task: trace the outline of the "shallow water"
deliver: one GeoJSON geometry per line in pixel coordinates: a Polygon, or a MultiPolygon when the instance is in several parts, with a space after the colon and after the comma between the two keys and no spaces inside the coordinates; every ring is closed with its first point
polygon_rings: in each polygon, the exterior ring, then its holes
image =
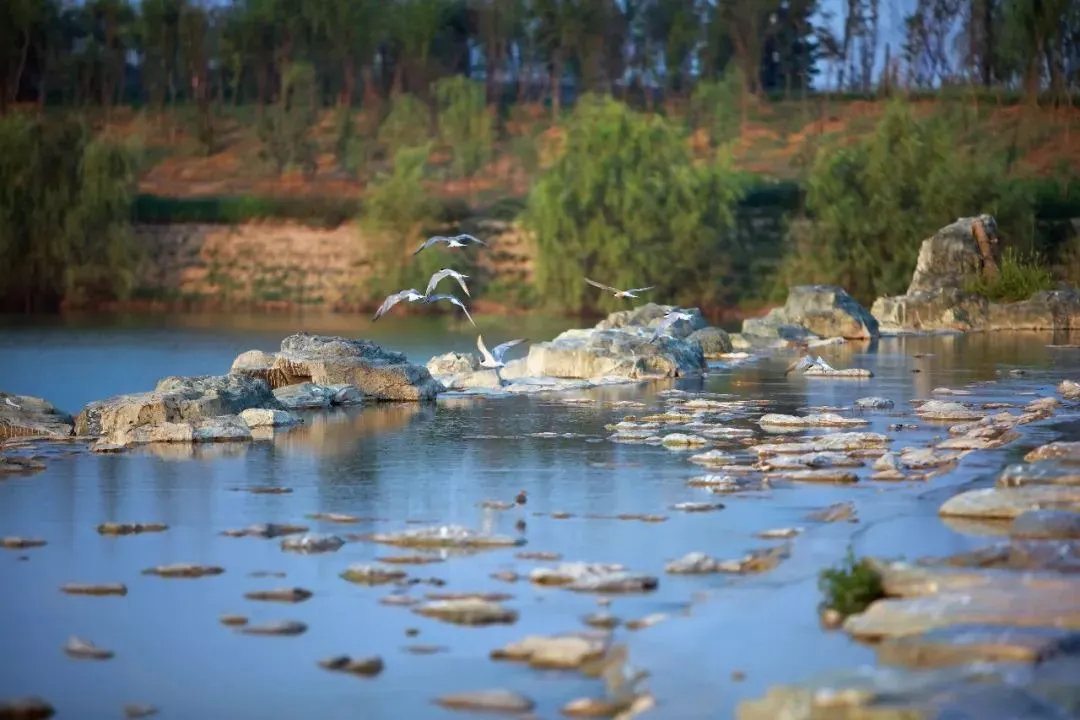
{"type": "MultiPolygon", "coordinates": [[[[46,547],[0,553],[0,636],[6,641],[0,698],[37,693],[56,705],[59,717],[113,718],[129,701],[157,705],[163,717],[346,718],[454,717],[430,702],[441,693],[490,688],[515,689],[537,700],[536,716],[553,719],[566,701],[602,693],[599,681],[489,660],[488,652],[530,634],[580,630],[582,616],[599,609],[594,595],[491,580],[490,573],[508,569],[523,573],[547,563],[515,559],[517,549],[562,553],[567,561],[617,562],[661,578],[655,593],[615,597],[610,611],[625,620],[665,611],[671,619],[641,631],[616,630],[635,664],[650,671],[658,718],[730,718],[739,699],[761,695],[769,685],[873,661],[873,651],[817,626],[817,571],[841,558],[850,541],[858,554],[940,555],[978,547],[988,539],[956,531],[935,516],[939,502],[965,484],[988,484],[1005,464],[1053,436],[1066,414],[1022,428],[1026,438],[1005,448],[971,454],[954,471],[922,483],[863,482],[853,487],[800,485],[741,495],[715,496],[684,481],[707,471],[686,459],[694,453],[610,442],[604,424],[666,407],[662,391],[674,388],[771,401],[762,411],[794,413],[811,406],[850,407],[856,398],[874,394],[895,400],[890,411],[861,411],[876,432],[889,432],[895,449],[925,445],[948,427],[915,419],[908,401],[943,386],[973,390],[962,402],[1031,400],[1025,393],[1050,394],[1060,378],[1080,374],[1080,350],[1047,348],[1079,339],[1027,333],[887,340],[820,351],[834,365],[872,368],[876,377],[863,381],[783,376],[784,359],[764,359],[692,380],[643,383],[572,394],[596,402],[575,406],[554,395],[487,400],[442,399],[436,406],[388,405],[310,416],[308,425],[265,442],[99,456],[78,453],[49,459],[46,472],[0,482],[0,535],[41,536],[46,547]],[[404,529],[409,521],[482,525],[481,499],[511,499],[520,488],[529,491],[528,508],[494,514],[495,530],[515,535],[514,520],[526,519],[525,548],[493,550],[423,566],[401,566],[412,576],[445,579],[445,588],[418,585],[409,591],[493,591],[513,593],[517,624],[469,629],[419,617],[406,608],[378,604],[392,588],[355,586],[337,577],[348,564],[403,552],[390,547],[352,541],[334,553],[304,556],[281,551],[278,540],[224,537],[220,531],[259,522],[300,522],[336,534],[404,529]],[[728,559],[778,542],[755,538],[760,530],[801,525],[789,559],[763,575],[664,575],[664,563],[693,550],[728,559]],[[245,637],[218,623],[222,613],[245,613],[253,622],[291,618],[309,624],[298,637],[245,637]],[[387,669],[371,680],[323,670],[315,662],[336,654],[382,655],[387,669]],[[216,564],[227,569],[221,576],[173,580],[139,574],[146,567],[177,562],[216,564]],[[245,600],[245,591],[287,586],[307,587],[315,597],[296,605],[245,600]],[[99,536],[94,527],[104,521],[168,523],[167,532],[115,538],[99,536]],[[854,500],[861,523],[824,524],[806,520],[807,512],[845,500],[854,500]],[[69,660],[60,649],[71,634],[116,651],[114,660],[69,660]],[[126,597],[69,597],[57,589],[67,582],[127,583],[126,597]],[[315,511],[380,518],[360,525],[336,525],[304,518],[315,511]],[[683,514],[668,506],[690,500],[724,502],[720,512],[683,514]],[[620,513],[666,513],[663,523],[585,518],[620,513]],[[257,495],[232,489],[257,485],[287,485],[291,495],[257,495]],[[417,657],[401,649],[414,642],[446,646],[445,653],[417,657]],[[650,409],[613,407],[613,400],[642,400],[650,409]],[[252,578],[253,571],[283,571],[286,578],[252,578]],[[888,424],[917,422],[917,430],[887,431],[888,424]],[[540,432],[576,433],[572,438],[533,437],[540,432]],[[576,515],[562,520],[546,516],[556,510],[576,515]]],[[[96,322],[75,326],[9,328],[0,334],[4,391],[43,396],[73,413],[87,400],[149,388],[162,375],[224,373],[236,353],[255,347],[271,350],[291,328],[221,325],[220,321],[152,326],[96,322]]],[[[371,336],[422,361],[435,352],[470,349],[471,328],[410,319],[416,326],[371,336]]],[[[548,337],[567,325],[504,319],[481,326],[485,335],[548,337]]],[[[751,417],[730,424],[760,430],[751,417]]]]}

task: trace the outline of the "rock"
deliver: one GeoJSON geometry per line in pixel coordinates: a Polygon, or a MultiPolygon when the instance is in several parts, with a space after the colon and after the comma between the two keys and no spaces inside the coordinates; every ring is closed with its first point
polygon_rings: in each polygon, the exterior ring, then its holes
{"type": "Polygon", "coordinates": [[[6,700],[0,698],[0,720],[41,720],[53,717],[56,709],[47,701],[37,696],[31,696],[6,700]]]}
{"type": "Polygon", "coordinates": [[[855,508],[853,503],[849,501],[848,502],[836,503],[825,508],[810,513],[807,517],[811,520],[823,522],[836,522],[853,519],[855,515],[855,508]]]}
{"type": "Polygon", "coordinates": [[[842,288],[828,285],[807,285],[790,288],[784,308],[773,309],[765,318],[745,320],[743,325],[742,335],[770,336],[775,331],[777,337],[783,337],[783,327],[794,325],[822,338],[873,339],[879,336],[877,320],[842,288]]]}
{"type": "Polygon", "coordinates": [[[775,443],[768,443],[750,446],[749,450],[755,452],[760,456],[768,456],[780,454],[794,454],[819,453],[835,451],[842,452],[869,449],[885,448],[893,439],[883,434],[866,432],[839,432],[820,437],[807,442],[775,443]]]}
{"type": "Polygon", "coordinates": [[[518,715],[529,712],[536,706],[534,701],[518,693],[507,690],[483,690],[477,691],[449,694],[441,696],[433,702],[447,709],[518,715]]]}
{"type": "Polygon", "coordinates": [[[709,574],[721,572],[722,561],[700,552],[691,552],[678,559],[665,564],[665,572],[671,574],[709,574]]]}
{"type": "Polygon", "coordinates": [[[1056,460],[1039,460],[1029,463],[1018,463],[1007,466],[998,479],[997,485],[1001,487],[1016,487],[1034,485],[1069,485],[1080,486],[1080,469],[1077,465],[1063,463],[1056,460]]]}
{"type": "Polygon", "coordinates": [[[801,470],[808,468],[819,468],[862,467],[865,463],[861,458],[841,452],[808,453],[801,455],[777,455],[771,456],[759,463],[761,469],[768,471],[778,471],[801,470]]]}
{"type": "Polygon", "coordinates": [[[234,627],[242,626],[248,624],[248,619],[246,616],[232,614],[228,615],[224,615],[219,618],[219,622],[225,626],[234,627]]]}
{"type": "Polygon", "coordinates": [[[707,324],[698,308],[682,308],[650,302],[637,308],[613,312],[595,326],[595,330],[642,329],[654,332],[663,318],[670,311],[679,310],[693,316],[690,321],[680,320],[674,323],[667,331],[672,337],[687,338],[696,331],[708,328],[707,324]]]}
{"type": "Polygon", "coordinates": [[[166,578],[198,578],[202,577],[222,574],[224,569],[217,566],[199,565],[182,563],[180,564],[166,565],[153,567],[142,571],[143,575],[156,575],[166,578]]]}
{"type": "Polygon", "coordinates": [[[231,537],[243,537],[247,536],[264,538],[269,539],[295,534],[306,533],[309,528],[304,525],[268,523],[257,523],[241,529],[226,530],[221,534],[231,537]]]}
{"type": "Polygon", "coordinates": [[[694,513],[715,511],[724,509],[724,504],[720,503],[690,502],[683,502],[672,505],[671,509],[683,512],[694,513]]]}
{"type": "Polygon", "coordinates": [[[352,524],[360,522],[361,518],[350,514],[327,512],[317,512],[306,515],[310,519],[333,523],[352,524]]]}
{"type": "Polygon", "coordinates": [[[150,532],[162,532],[168,529],[168,525],[160,523],[124,523],[108,522],[97,525],[97,533],[105,535],[119,535],[138,534],[150,532]]]}
{"type": "Polygon", "coordinates": [[[663,445],[671,447],[681,447],[702,446],[710,444],[708,440],[699,436],[681,433],[673,433],[665,435],[661,441],[663,445]]]}
{"type": "Polygon", "coordinates": [[[270,372],[276,359],[276,355],[259,350],[250,350],[240,354],[234,361],[230,369],[230,374],[246,375],[269,383],[270,372]]]}
{"type": "Polygon", "coordinates": [[[11,549],[24,549],[42,547],[47,544],[45,540],[40,538],[36,538],[13,536],[7,536],[5,537],[0,537],[0,547],[11,549]]]}
{"type": "Polygon", "coordinates": [[[0,440],[15,437],[67,437],[74,434],[75,419],[68,414],[59,410],[50,403],[43,399],[0,392],[0,440]]]}
{"type": "Polygon", "coordinates": [[[1071,573],[1080,571],[1080,543],[1069,540],[1036,540],[1014,539],[1010,542],[1001,542],[966,552],[954,554],[942,559],[937,558],[924,560],[927,565],[942,564],[957,567],[1016,570],[1034,570],[1071,573]]]}
{"type": "Polygon", "coordinates": [[[573,329],[564,332],[552,340],[531,345],[526,363],[528,375],[536,377],[572,378],[585,379],[611,377],[636,378],[646,376],[679,377],[701,374],[708,369],[701,347],[697,342],[671,336],[662,336],[654,343],[650,342],[651,334],[611,329],[573,329]]]}
{"type": "Polygon", "coordinates": [[[328,387],[309,382],[303,382],[273,389],[273,395],[282,406],[291,410],[322,409],[330,407],[333,401],[334,392],[328,387]]]}
{"type": "Polygon", "coordinates": [[[250,408],[240,412],[240,418],[251,428],[288,426],[302,423],[301,418],[294,413],[282,410],[257,408],[250,408]]]}
{"type": "Polygon", "coordinates": [[[799,470],[770,473],[765,476],[767,480],[780,480],[792,482],[804,482],[838,484],[851,484],[856,483],[860,480],[855,473],[839,469],[824,468],[826,469],[815,469],[799,470]]]}
{"type": "Polygon", "coordinates": [[[1003,446],[1019,438],[1019,434],[1011,430],[1008,425],[984,425],[972,428],[965,433],[948,439],[938,444],[937,449],[962,450],[978,450],[991,449],[1003,446]]]}
{"type": "Polygon", "coordinates": [[[897,462],[900,467],[905,469],[918,470],[943,467],[957,462],[964,453],[960,453],[947,451],[943,452],[932,448],[906,449],[899,455],[897,462]]]}
{"type": "Polygon", "coordinates": [[[156,707],[151,705],[130,703],[123,706],[123,711],[126,718],[141,718],[150,717],[156,715],[160,710],[156,707]]]}
{"type": "Polygon", "coordinates": [[[462,599],[433,601],[413,607],[412,611],[417,614],[461,625],[512,624],[518,620],[518,612],[504,607],[498,603],[477,598],[464,598],[462,599]]]}
{"type": "Polygon", "coordinates": [[[798,416],[770,413],[762,416],[759,420],[759,424],[764,428],[768,426],[795,427],[839,427],[866,425],[870,422],[862,418],[846,418],[840,415],[832,413],[814,413],[804,416],[798,416]]]}
{"type": "Polygon", "coordinates": [[[274,388],[306,382],[322,385],[348,384],[357,387],[365,398],[393,401],[430,401],[446,389],[433,378],[427,368],[409,363],[404,353],[385,350],[372,341],[298,333],[285,338],[270,373],[270,383],[274,388]]]}
{"type": "Polygon", "coordinates": [[[855,403],[857,407],[865,409],[889,409],[894,407],[894,402],[886,398],[874,396],[857,399],[855,403]]]}
{"type": "Polygon", "coordinates": [[[912,668],[935,668],[981,662],[1008,662],[1033,664],[1047,660],[1057,655],[1080,652],[1080,633],[1052,627],[1006,627],[990,625],[957,625],[935,629],[921,634],[891,638],[876,647],[879,662],[889,665],[912,668]]]}
{"type": "Polygon", "coordinates": [[[792,538],[802,533],[803,528],[799,527],[792,527],[790,528],[781,528],[765,530],[757,534],[758,537],[764,539],[787,539],[792,538]]]}
{"type": "Polygon", "coordinates": [[[922,243],[913,275],[907,293],[962,287],[966,281],[979,278],[983,273],[986,260],[979,246],[976,235],[980,227],[990,245],[991,253],[996,263],[999,256],[997,248],[996,222],[992,216],[986,214],[975,217],[961,218],[949,225],[942,228],[922,243]]]}
{"type": "Polygon", "coordinates": [[[1071,380],[1064,380],[1057,386],[1057,390],[1065,399],[1072,400],[1080,400],[1080,382],[1076,382],[1071,380]]]}
{"type": "Polygon", "coordinates": [[[370,538],[374,542],[406,547],[434,547],[457,548],[493,548],[519,546],[525,543],[525,538],[485,534],[458,525],[446,525],[415,528],[397,532],[375,534],[370,538]]]}
{"type": "Polygon", "coordinates": [[[312,592],[303,588],[297,587],[291,587],[289,588],[281,588],[269,590],[251,591],[245,593],[244,597],[250,600],[263,601],[292,602],[296,603],[305,601],[313,596],[312,592]]]}
{"type": "Polygon", "coordinates": [[[104,584],[93,584],[69,583],[61,587],[61,591],[67,594],[78,595],[85,595],[104,596],[109,595],[124,596],[128,593],[126,585],[120,583],[104,584]]]}
{"type": "Polygon", "coordinates": [[[1058,441],[1046,444],[1029,452],[1024,456],[1024,460],[1028,462],[1032,462],[1051,459],[1060,461],[1080,463],[1080,442],[1068,442],[1058,441]]]}
{"type": "Polygon", "coordinates": [[[931,420],[954,421],[979,420],[986,416],[984,412],[971,409],[961,403],[948,401],[929,400],[917,406],[915,413],[923,419],[931,420]]]}
{"type": "Polygon", "coordinates": [[[626,571],[621,564],[579,563],[565,563],[553,568],[536,568],[530,574],[530,580],[536,584],[561,586],[571,590],[583,592],[618,593],[644,592],[653,590],[659,585],[656,577],[626,571]]]}
{"type": "Polygon", "coordinates": [[[354,564],[347,567],[339,576],[350,582],[367,585],[375,585],[384,584],[401,580],[407,577],[407,573],[401,570],[385,568],[379,566],[360,564],[354,564]]]}
{"type": "Polygon", "coordinates": [[[451,376],[475,372],[481,368],[478,357],[470,353],[449,352],[442,355],[432,357],[425,366],[433,376],[451,376]]]}
{"type": "Polygon", "coordinates": [[[699,343],[706,358],[718,358],[733,351],[732,342],[727,332],[719,328],[713,327],[706,327],[693,332],[688,339],[699,343]]]}
{"type": "Polygon", "coordinates": [[[718,450],[711,450],[704,453],[695,454],[689,458],[690,461],[698,464],[712,466],[728,466],[737,464],[737,458],[729,452],[718,450]]]}
{"type": "Polygon", "coordinates": [[[313,553],[332,552],[341,548],[345,541],[337,535],[317,533],[309,533],[298,536],[285,537],[281,542],[282,550],[309,554],[313,553]]]}
{"type": "Polygon", "coordinates": [[[353,658],[347,655],[340,655],[320,660],[318,664],[325,669],[368,677],[375,676],[381,673],[385,666],[383,659],[379,656],[373,656],[358,658],[353,658]]]}
{"type": "MultiPolygon", "coordinates": [[[[233,416],[247,409],[255,407],[281,409],[265,382],[245,375],[226,375],[222,376],[168,377],[161,380],[152,392],[118,396],[88,404],[76,419],[76,434],[83,436],[103,436],[110,440],[127,436],[144,428],[168,425],[181,425],[191,428],[189,442],[194,440],[196,424],[228,416],[246,431],[248,426],[233,416]]],[[[177,441],[150,439],[144,437],[151,432],[146,429],[140,442],[177,441]]],[[[161,433],[167,436],[177,434],[180,430],[172,429],[161,433]]]]}
{"type": "Polygon", "coordinates": [[[1012,522],[1009,531],[1011,537],[1021,539],[1080,539],[1080,512],[1073,512],[1061,510],[1031,510],[1018,515],[1012,522]]]}
{"type": "Polygon", "coordinates": [[[621,620],[617,617],[608,613],[593,613],[582,618],[582,622],[591,627],[606,629],[613,629],[621,624],[621,620]]]}
{"type": "Polygon", "coordinates": [[[102,660],[111,659],[115,653],[110,650],[98,647],[91,642],[74,636],[71,636],[68,640],[64,647],[64,652],[70,657],[80,659],[87,659],[102,660]]]}
{"type": "Polygon", "coordinates": [[[499,660],[522,661],[537,669],[579,669],[586,663],[602,657],[607,649],[602,635],[591,635],[583,633],[552,636],[530,636],[491,653],[492,659],[499,660]]]}
{"type": "Polygon", "coordinates": [[[274,621],[256,625],[248,625],[240,627],[237,631],[243,634],[269,636],[294,636],[302,634],[307,631],[307,624],[297,621],[285,620],[283,621],[274,621]]]}
{"type": "Polygon", "coordinates": [[[11,455],[0,455],[0,479],[5,475],[28,475],[45,470],[46,466],[43,462],[30,458],[11,455]]]}
{"type": "Polygon", "coordinates": [[[943,516],[1012,520],[1027,511],[1049,508],[1080,510],[1080,486],[1031,485],[1027,486],[1004,488],[1000,487],[980,489],[964,492],[949,499],[939,508],[939,514],[943,516]]]}

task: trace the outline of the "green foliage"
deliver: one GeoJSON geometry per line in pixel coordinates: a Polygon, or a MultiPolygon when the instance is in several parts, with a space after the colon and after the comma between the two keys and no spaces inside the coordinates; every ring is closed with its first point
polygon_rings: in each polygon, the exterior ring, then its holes
{"type": "Polygon", "coordinates": [[[843,617],[863,612],[875,601],[885,597],[881,576],[864,560],[857,560],[850,546],[844,559],[838,567],[824,569],[820,572],[818,586],[824,596],[823,607],[834,610],[843,617]]]}
{"type": "Polygon", "coordinates": [[[743,87],[742,73],[734,63],[730,63],[723,76],[719,81],[703,81],[697,85],[691,97],[689,119],[692,128],[706,130],[714,147],[722,145],[738,138],[741,130],[741,107],[743,87]]]}
{"type": "Polygon", "coordinates": [[[481,84],[459,75],[455,75],[436,82],[433,86],[438,105],[438,120],[441,139],[451,147],[454,171],[458,176],[470,178],[485,165],[492,151],[493,137],[492,116],[487,112],[484,88],[481,84]]]}
{"type": "Polygon", "coordinates": [[[430,138],[430,112],[428,107],[413,95],[400,93],[393,98],[390,111],[382,123],[378,131],[378,141],[385,153],[392,156],[401,148],[414,148],[427,143],[430,138]]]}
{"type": "Polygon", "coordinates": [[[235,224],[268,219],[296,221],[312,227],[335,228],[360,214],[361,204],[358,199],[315,196],[230,196],[178,198],[142,194],[135,197],[133,209],[133,219],[135,223],[156,224],[186,223],[235,224]]]}
{"type": "Polygon", "coordinates": [[[993,302],[1014,302],[1028,299],[1035,293],[1054,289],[1056,284],[1050,271],[1036,254],[1026,257],[1010,246],[1003,253],[998,275],[990,280],[985,276],[967,281],[963,287],[966,291],[985,297],[993,302]]]}
{"type": "Polygon", "coordinates": [[[580,101],[569,124],[564,152],[532,189],[523,219],[536,232],[539,288],[552,303],[574,311],[588,307],[615,308],[613,298],[598,293],[584,282],[583,276],[617,287],[658,286],[649,296],[663,302],[715,302],[730,268],[729,256],[733,249],[729,231],[734,223],[733,209],[742,191],[723,153],[710,163],[695,166],[683,135],[663,118],[643,115],[609,98],[587,97],[580,101]]]}
{"type": "Polygon", "coordinates": [[[138,253],[130,232],[131,201],[135,187],[140,158],[137,148],[92,138],[86,127],[75,121],[40,121],[13,114],[0,118],[0,304],[28,309],[54,308],[62,303],[78,304],[90,301],[125,297],[132,288],[138,253]]]}
{"type": "Polygon", "coordinates": [[[1003,234],[1018,244],[1031,242],[1033,204],[1029,186],[1010,179],[1002,158],[984,150],[980,138],[968,136],[969,116],[944,113],[918,118],[909,105],[894,100],[881,118],[873,135],[842,148],[818,151],[810,172],[805,205],[812,222],[790,237],[790,250],[779,280],[786,285],[821,282],[840,284],[865,304],[880,295],[901,293],[909,282],[921,240],[957,218],[986,212],[994,215],[1003,234]]]}
{"type": "Polygon", "coordinates": [[[259,132],[263,145],[263,158],[272,162],[278,173],[282,173],[286,168],[297,167],[312,176],[316,168],[316,145],[311,136],[311,130],[317,121],[316,82],[313,66],[306,63],[297,63],[289,66],[282,79],[279,100],[265,113],[259,132]]]}
{"type": "Polygon", "coordinates": [[[335,113],[335,140],[334,151],[339,167],[353,177],[358,177],[370,158],[371,147],[364,136],[356,133],[354,114],[351,107],[347,105],[339,105],[335,113]]]}

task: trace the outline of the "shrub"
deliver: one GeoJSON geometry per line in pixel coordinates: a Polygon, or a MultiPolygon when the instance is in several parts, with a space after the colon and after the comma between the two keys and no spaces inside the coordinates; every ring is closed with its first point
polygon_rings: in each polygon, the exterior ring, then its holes
{"type": "Polygon", "coordinates": [[[1055,283],[1050,270],[1041,263],[1039,257],[1035,254],[1025,257],[1010,246],[1003,253],[998,275],[993,278],[981,277],[967,281],[964,286],[965,290],[985,297],[993,302],[1014,302],[1029,299],[1034,293],[1054,289],[1055,283]]]}
{"type": "Polygon", "coordinates": [[[834,610],[843,617],[863,612],[872,602],[885,597],[881,576],[864,560],[857,561],[850,547],[840,566],[821,570],[819,577],[819,589],[824,595],[823,608],[834,610]]]}

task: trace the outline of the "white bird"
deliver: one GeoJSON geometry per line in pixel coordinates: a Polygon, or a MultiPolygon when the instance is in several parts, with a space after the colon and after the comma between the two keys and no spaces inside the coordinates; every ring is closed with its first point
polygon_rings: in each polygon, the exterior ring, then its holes
{"type": "Polygon", "coordinates": [[[636,293],[647,291],[655,288],[657,286],[651,286],[626,290],[620,290],[616,288],[604,285],[585,277],[586,282],[593,286],[613,293],[615,298],[637,298],[636,293]]]}
{"type": "Polygon", "coordinates": [[[437,271],[431,277],[426,288],[426,294],[430,295],[440,281],[447,277],[453,277],[461,287],[467,296],[472,296],[463,279],[470,277],[448,268],[437,271]]]}
{"type": "Polygon", "coordinates": [[[478,335],[477,340],[477,346],[481,353],[482,357],[480,362],[481,366],[488,368],[497,369],[505,366],[503,359],[506,352],[511,348],[527,340],[524,338],[517,339],[505,342],[496,346],[493,350],[489,352],[482,339],[482,335],[478,335]]]}
{"type": "Polygon", "coordinates": [[[5,396],[4,399],[5,403],[17,409],[21,409],[20,405],[15,403],[10,397],[5,396]]]}
{"type": "Polygon", "coordinates": [[[376,312],[372,319],[374,321],[383,315],[400,302],[404,301],[415,302],[426,298],[427,297],[415,289],[410,288],[388,296],[376,312]]]}
{"type": "Polygon", "coordinates": [[[833,370],[833,368],[819,356],[808,354],[804,354],[791,363],[785,372],[785,376],[796,370],[804,371],[813,367],[818,367],[826,371],[833,370]]]}
{"type": "Polygon", "coordinates": [[[475,324],[465,305],[455,296],[451,294],[437,294],[435,295],[427,295],[422,297],[422,302],[429,304],[442,300],[446,300],[456,305],[461,308],[470,322],[475,326],[475,324]]]}
{"type": "Polygon", "coordinates": [[[677,310],[672,310],[666,314],[658,325],[652,337],[649,341],[651,343],[656,341],[664,331],[671,327],[677,322],[681,320],[691,321],[693,317],[691,314],[677,310]]]}
{"type": "Polygon", "coordinates": [[[465,247],[471,242],[486,246],[486,243],[471,235],[467,234],[460,234],[455,236],[450,237],[438,235],[430,237],[415,250],[413,254],[414,255],[427,248],[439,243],[446,243],[449,248],[465,247]],[[461,242],[466,239],[467,242],[461,242]]]}

